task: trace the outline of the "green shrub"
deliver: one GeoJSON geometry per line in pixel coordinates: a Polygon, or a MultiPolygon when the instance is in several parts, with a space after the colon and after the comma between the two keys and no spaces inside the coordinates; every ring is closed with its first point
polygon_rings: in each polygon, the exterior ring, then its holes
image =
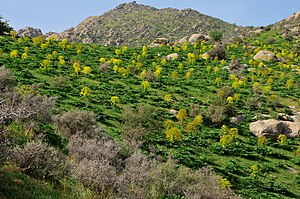
{"type": "Polygon", "coordinates": [[[12,73],[11,70],[8,69],[4,67],[0,67],[0,93],[7,89],[12,88],[14,85],[15,87],[15,78],[12,73]]]}
{"type": "Polygon", "coordinates": [[[209,35],[213,42],[221,42],[223,36],[222,32],[221,32],[217,30],[212,30],[209,34],[209,35]]]}

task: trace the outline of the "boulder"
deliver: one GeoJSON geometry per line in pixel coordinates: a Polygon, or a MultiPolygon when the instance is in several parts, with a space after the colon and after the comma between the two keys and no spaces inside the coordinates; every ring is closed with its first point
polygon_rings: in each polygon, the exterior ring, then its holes
{"type": "Polygon", "coordinates": [[[182,44],[190,42],[189,41],[189,36],[186,36],[182,38],[178,41],[178,44],[182,44]]]}
{"type": "Polygon", "coordinates": [[[300,11],[299,11],[295,13],[294,16],[294,20],[296,20],[300,19],[300,11]]]}
{"type": "Polygon", "coordinates": [[[295,34],[300,34],[300,27],[295,27],[290,31],[295,34]]]}
{"type": "Polygon", "coordinates": [[[191,35],[188,41],[191,43],[200,42],[203,40],[205,40],[205,36],[201,34],[194,34],[192,35],[191,35]]]}
{"type": "Polygon", "coordinates": [[[163,45],[164,46],[168,44],[169,43],[169,39],[165,38],[157,38],[148,46],[151,47],[158,47],[163,45]]]}
{"type": "Polygon", "coordinates": [[[255,60],[270,61],[275,59],[275,56],[273,52],[264,50],[259,51],[254,57],[254,61],[255,60]]]}
{"type": "Polygon", "coordinates": [[[261,120],[254,122],[253,121],[250,125],[250,131],[258,137],[264,136],[268,138],[275,139],[281,134],[283,134],[287,136],[287,138],[296,138],[300,137],[300,122],[296,122],[284,121],[272,119],[267,119],[269,120],[261,120]]]}
{"type": "Polygon", "coordinates": [[[153,42],[154,44],[167,45],[169,43],[169,39],[165,38],[156,38],[153,42]]]}
{"type": "Polygon", "coordinates": [[[172,53],[174,54],[170,54],[165,57],[166,60],[169,61],[176,60],[180,59],[180,55],[177,53],[172,53]]]}
{"type": "Polygon", "coordinates": [[[24,38],[25,37],[30,37],[32,38],[37,37],[41,35],[43,35],[41,30],[36,28],[30,27],[26,27],[24,28],[23,28],[17,31],[17,35],[20,37],[24,38]]]}

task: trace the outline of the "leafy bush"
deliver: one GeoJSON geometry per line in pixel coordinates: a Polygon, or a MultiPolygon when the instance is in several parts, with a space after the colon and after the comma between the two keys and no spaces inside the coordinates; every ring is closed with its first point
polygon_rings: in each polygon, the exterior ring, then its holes
{"type": "Polygon", "coordinates": [[[86,137],[91,138],[93,138],[99,136],[100,129],[97,125],[96,117],[94,113],[93,112],[77,110],[72,110],[70,111],[53,117],[55,124],[60,131],[64,133],[66,137],[70,137],[73,135],[77,134],[81,134],[86,137]]]}
{"type": "Polygon", "coordinates": [[[215,42],[221,42],[223,36],[222,32],[215,30],[214,30],[210,32],[209,35],[211,39],[215,42]]]}
{"type": "Polygon", "coordinates": [[[219,124],[221,123],[227,118],[226,109],[224,106],[212,105],[211,104],[208,108],[208,110],[206,112],[206,116],[214,123],[219,124]]]}
{"type": "Polygon", "coordinates": [[[10,151],[10,160],[28,174],[37,178],[42,179],[48,179],[56,181],[62,179],[68,172],[68,167],[66,162],[66,158],[59,151],[52,147],[39,141],[32,141],[27,143],[24,147],[17,146],[10,151]]]}
{"type": "Polygon", "coordinates": [[[210,59],[213,59],[218,58],[218,60],[226,60],[226,48],[224,46],[220,45],[216,45],[215,47],[208,52],[206,53],[209,55],[210,59]]]}
{"type": "Polygon", "coordinates": [[[123,136],[126,140],[127,144],[133,148],[135,148],[141,145],[142,143],[142,138],[150,132],[159,129],[159,125],[157,121],[155,119],[157,112],[156,108],[152,106],[148,105],[139,105],[136,110],[133,109],[129,107],[124,108],[122,115],[122,121],[121,127],[123,136]]]}

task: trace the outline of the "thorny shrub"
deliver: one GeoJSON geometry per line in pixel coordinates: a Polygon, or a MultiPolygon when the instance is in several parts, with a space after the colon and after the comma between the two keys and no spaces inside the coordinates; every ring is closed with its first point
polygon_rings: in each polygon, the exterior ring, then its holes
{"type": "Polygon", "coordinates": [[[34,93],[27,94],[25,95],[21,95],[15,91],[11,91],[2,94],[2,98],[0,98],[0,110],[1,108],[0,115],[0,123],[4,124],[12,120],[34,120],[42,123],[51,121],[51,112],[55,104],[55,98],[53,97],[42,96],[34,93]]]}
{"type": "Polygon", "coordinates": [[[53,119],[57,128],[62,132],[64,133],[66,137],[70,138],[73,135],[77,134],[81,134],[86,137],[91,138],[93,138],[99,136],[100,129],[97,125],[96,117],[94,113],[92,112],[87,111],[83,110],[71,110],[71,111],[64,113],[63,114],[54,116],[53,119]]]}
{"type": "Polygon", "coordinates": [[[62,179],[68,172],[68,167],[66,161],[66,157],[54,148],[46,144],[39,141],[32,141],[25,144],[24,147],[18,146],[12,148],[10,152],[9,159],[19,167],[26,173],[37,178],[42,179],[48,179],[56,181],[62,179]]]}

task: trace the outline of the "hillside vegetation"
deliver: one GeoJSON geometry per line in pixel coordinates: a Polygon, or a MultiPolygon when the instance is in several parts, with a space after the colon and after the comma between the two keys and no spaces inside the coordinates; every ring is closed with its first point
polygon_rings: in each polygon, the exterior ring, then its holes
{"type": "Polygon", "coordinates": [[[93,16],[89,17],[76,26],[66,30],[58,35],[60,39],[66,38],[70,41],[89,43],[94,43],[102,45],[116,45],[116,43],[122,43],[131,46],[140,46],[151,43],[155,38],[162,37],[170,39],[172,41],[176,41],[186,36],[196,33],[208,34],[211,30],[218,30],[223,32],[225,40],[239,34],[246,28],[237,26],[223,21],[219,19],[208,16],[191,9],[177,10],[179,9],[168,8],[160,9],[131,2],[122,4],[100,16],[93,16]]]}
{"type": "Polygon", "coordinates": [[[272,140],[265,137],[258,138],[249,131],[249,124],[266,115],[277,119],[280,112],[290,116],[299,109],[300,85],[298,80],[300,73],[299,41],[283,39],[276,30],[262,32],[260,36],[247,38],[223,45],[207,42],[150,48],[146,46],[138,48],[123,47],[108,47],[70,42],[66,40],[58,41],[54,38],[16,38],[13,31],[10,37],[0,37],[0,88],[1,160],[0,177],[6,183],[0,183],[0,197],[5,198],[115,198],[223,198],[240,196],[244,198],[300,198],[300,153],[299,138],[291,139],[282,136],[272,140]],[[269,61],[254,60],[254,55],[261,50],[270,50],[277,56],[269,61]],[[239,123],[230,123],[230,117],[243,116],[244,120],[239,123]],[[170,58],[171,53],[178,53],[170,58]]]}

